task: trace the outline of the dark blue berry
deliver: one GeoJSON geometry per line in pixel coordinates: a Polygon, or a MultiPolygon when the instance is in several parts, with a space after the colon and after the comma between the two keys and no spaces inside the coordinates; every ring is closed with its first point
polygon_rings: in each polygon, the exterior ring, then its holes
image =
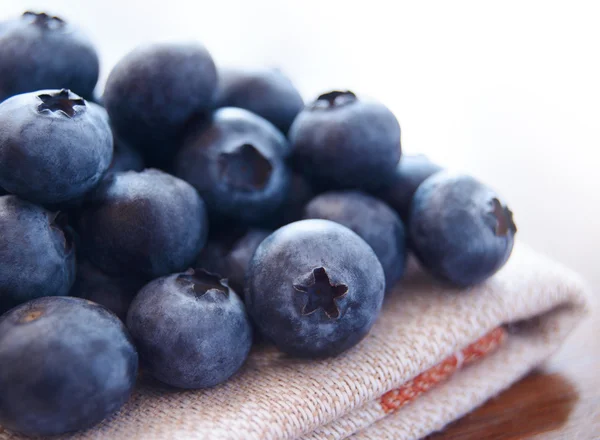
{"type": "Polygon", "coordinates": [[[247,272],[246,287],[246,303],[253,320],[264,335],[275,343],[279,349],[291,355],[305,357],[320,357],[337,355],[358,343],[369,331],[379,314],[384,296],[385,280],[382,267],[370,246],[351,230],[339,224],[325,220],[303,220],[280,228],[264,240],[256,250],[247,272]]]}
{"type": "Polygon", "coordinates": [[[186,125],[198,114],[208,111],[214,106],[217,83],[217,71],[211,56],[204,46],[197,44],[162,43],[142,46],[129,53],[114,67],[107,80],[103,98],[114,128],[120,138],[142,152],[151,165],[164,167],[174,156],[186,125]]]}
{"type": "Polygon", "coordinates": [[[219,85],[216,104],[220,107],[235,107],[247,109],[269,121],[285,134],[289,129],[296,116],[304,107],[303,99],[288,77],[286,77],[279,69],[238,69],[231,68],[219,70],[219,85]]]}
{"type": "Polygon", "coordinates": [[[409,224],[409,232],[413,250],[424,267],[440,278],[458,286],[470,286],[484,281],[502,267],[509,257],[513,247],[514,237],[517,230],[511,212],[495,192],[472,177],[448,172],[440,172],[430,177],[421,184],[414,195],[409,224]]]}
{"type": "Polygon", "coordinates": [[[125,321],[127,312],[130,304],[134,297],[145,283],[136,277],[126,276],[111,276],[104,273],[85,259],[78,258],[76,278],[70,293],[70,295],[86,299],[102,305],[111,311],[123,321],[125,321]]]}
{"type": "Polygon", "coordinates": [[[284,202],[289,186],[290,174],[284,159],[289,147],[285,138],[272,124],[260,117],[242,109],[232,108],[223,108],[215,111],[209,127],[190,137],[177,156],[175,162],[175,172],[177,176],[187,181],[196,188],[206,202],[210,215],[219,222],[226,221],[248,224],[259,224],[274,214],[284,202]]]}
{"type": "Polygon", "coordinates": [[[99,60],[96,51],[89,40],[76,28],[58,17],[46,14],[27,11],[18,19],[0,23],[0,102],[13,95],[40,90],[69,88],[80,96],[91,97],[99,75],[99,60]]]}
{"type": "Polygon", "coordinates": [[[151,168],[138,173],[133,171],[109,174],[85,203],[79,221],[79,231],[85,253],[92,263],[110,275],[135,276],[150,279],[185,269],[195,260],[206,240],[208,225],[203,201],[189,184],[166,173],[151,168]]]}
{"type": "Polygon", "coordinates": [[[0,104],[0,183],[7,191],[39,204],[55,204],[79,198],[96,186],[110,165],[113,147],[113,140],[106,112],[99,106],[89,103],[67,89],[42,91],[14,96],[0,104]]]}
{"type": "Polygon", "coordinates": [[[393,180],[386,186],[372,193],[387,203],[398,212],[403,221],[408,221],[412,199],[415,192],[420,184],[430,176],[442,170],[443,168],[432,162],[425,155],[408,155],[404,154],[401,159],[397,167],[393,180]]]}
{"type": "Polygon", "coordinates": [[[306,107],[298,116],[290,129],[289,136],[292,146],[294,164],[298,170],[310,177],[313,182],[327,188],[373,188],[387,183],[393,178],[394,172],[401,155],[400,127],[395,117],[388,108],[378,102],[360,99],[352,92],[333,91],[318,97],[316,101],[306,107]]]}
{"type": "Polygon", "coordinates": [[[135,298],[128,312],[127,323],[145,366],[160,381],[179,388],[206,388],[222,383],[238,371],[247,357],[252,343],[252,330],[243,303],[225,281],[207,272],[190,270],[158,279],[144,287],[135,298]]]}
{"type": "Polygon", "coordinates": [[[90,428],[118,410],[128,400],[136,380],[138,361],[137,353],[124,326],[116,316],[100,305],[79,298],[59,297],[35,299],[10,311],[0,317],[0,422],[5,428],[32,436],[50,436],[90,428]]]}
{"type": "Polygon", "coordinates": [[[379,259],[385,274],[387,289],[391,289],[402,276],[405,268],[406,248],[405,243],[406,239],[404,226],[398,215],[388,206],[383,202],[366,194],[356,191],[341,191],[321,194],[312,200],[304,209],[304,218],[322,219],[329,220],[339,223],[351,229],[369,244],[379,259]]]}
{"type": "Polygon", "coordinates": [[[75,252],[72,233],[63,215],[52,212],[12,195],[0,196],[0,313],[22,303],[38,297],[67,295],[75,279],[75,252]]]}

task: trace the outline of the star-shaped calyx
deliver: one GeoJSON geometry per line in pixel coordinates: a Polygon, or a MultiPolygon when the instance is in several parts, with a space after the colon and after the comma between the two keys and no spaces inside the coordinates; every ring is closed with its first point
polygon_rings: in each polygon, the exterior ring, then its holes
{"type": "Polygon", "coordinates": [[[68,89],[63,89],[58,92],[38,95],[38,98],[41,102],[38,107],[39,112],[47,111],[57,112],[59,111],[72,118],[75,114],[75,106],[85,106],[85,100],[76,95],[72,95],[68,89]]]}
{"type": "Polygon", "coordinates": [[[352,92],[347,90],[345,91],[332,91],[321,95],[313,102],[312,107],[314,109],[326,109],[343,106],[344,105],[349,104],[357,100],[357,96],[352,92]]]}
{"type": "Polygon", "coordinates": [[[184,286],[189,287],[196,297],[201,297],[211,291],[219,292],[227,297],[229,294],[229,289],[224,280],[222,280],[220,276],[209,272],[203,269],[188,269],[187,271],[178,275],[176,279],[177,283],[184,286]]]}
{"type": "Polygon", "coordinates": [[[514,223],[512,211],[507,207],[502,205],[500,201],[495,197],[491,202],[492,206],[492,210],[491,212],[494,216],[496,220],[496,226],[494,231],[497,236],[506,236],[510,230],[514,235],[517,231],[517,228],[515,223],[514,223]]]}
{"type": "Polygon", "coordinates": [[[241,191],[251,191],[263,189],[267,184],[270,178],[273,167],[267,158],[254,146],[247,143],[238,147],[233,151],[220,154],[218,163],[220,176],[229,185],[241,191]]]}
{"type": "Polygon", "coordinates": [[[39,27],[49,29],[57,29],[66,25],[65,21],[59,17],[50,15],[45,13],[36,13],[31,11],[27,11],[22,14],[23,19],[30,20],[31,23],[39,27]]]}
{"type": "Polygon", "coordinates": [[[308,315],[315,312],[319,309],[323,309],[327,316],[332,319],[338,318],[341,313],[336,301],[340,299],[346,295],[348,291],[348,286],[344,284],[332,284],[324,267],[313,268],[312,274],[307,277],[308,279],[313,278],[309,282],[300,284],[294,284],[294,289],[299,292],[306,295],[307,299],[302,311],[302,315],[308,315]]]}

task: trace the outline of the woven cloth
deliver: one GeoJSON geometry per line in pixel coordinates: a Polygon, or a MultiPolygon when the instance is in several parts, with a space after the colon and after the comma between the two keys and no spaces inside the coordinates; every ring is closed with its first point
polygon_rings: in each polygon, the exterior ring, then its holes
{"type": "MultiPolygon", "coordinates": [[[[587,311],[588,303],[585,286],[576,274],[518,243],[507,265],[489,281],[472,289],[459,290],[438,284],[417,270],[411,271],[406,280],[387,296],[381,317],[370,333],[358,346],[337,358],[315,361],[292,359],[269,347],[255,347],[243,369],[225,384],[209,390],[181,392],[168,388],[143,375],[132,398],[120,412],[93,429],[65,437],[79,439],[327,439],[417,439],[437,430],[468,412],[513,383],[553,353],[587,311]]],[[[14,439],[18,436],[3,430],[0,439],[14,439]]]]}

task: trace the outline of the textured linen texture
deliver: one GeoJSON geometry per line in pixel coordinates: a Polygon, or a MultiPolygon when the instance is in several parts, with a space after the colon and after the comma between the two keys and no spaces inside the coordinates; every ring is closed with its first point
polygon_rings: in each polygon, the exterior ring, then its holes
{"type": "MultiPolygon", "coordinates": [[[[586,312],[588,305],[585,286],[576,274],[519,243],[507,265],[489,281],[472,289],[460,290],[438,284],[419,271],[414,271],[386,298],[382,315],[368,336],[355,348],[337,358],[315,361],[291,359],[269,347],[255,347],[245,367],[227,383],[209,390],[199,391],[179,391],[168,388],[143,375],[132,398],[119,413],[89,431],[55,438],[90,439],[310,439],[417,439],[437,430],[475,408],[516,381],[554,352],[586,312]],[[464,350],[485,336],[499,331],[504,334],[503,342],[483,357],[456,369],[443,381],[396,410],[391,410],[382,396],[400,387],[454,355],[460,360],[464,350]]],[[[0,439],[17,439],[21,436],[1,430],[0,439]]]]}

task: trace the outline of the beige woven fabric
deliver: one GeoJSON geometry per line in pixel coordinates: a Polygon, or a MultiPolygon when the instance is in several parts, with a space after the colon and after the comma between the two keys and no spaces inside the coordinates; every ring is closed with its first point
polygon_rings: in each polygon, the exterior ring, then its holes
{"type": "MultiPolygon", "coordinates": [[[[418,439],[468,412],[518,379],[550,355],[585,314],[587,301],[583,282],[572,272],[518,244],[508,265],[485,284],[463,292],[438,285],[420,273],[415,273],[386,299],[382,316],[367,338],[352,350],[334,359],[315,361],[290,359],[269,347],[256,348],[241,372],[222,386],[203,391],[174,391],[144,377],[131,400],[120,413],[90,431],[66,437],[77,439],[292,439],[296,438],[315,439],[418,439]],[[380,397],[440,363],[500,326],[517,322],[508,328],[506,340],[496,351],[456,372],[446,380],[396,411],[386,413],[380,397]]],[[[2,431],[0,439],[15,439],[21,437],[2,431]]]]}

